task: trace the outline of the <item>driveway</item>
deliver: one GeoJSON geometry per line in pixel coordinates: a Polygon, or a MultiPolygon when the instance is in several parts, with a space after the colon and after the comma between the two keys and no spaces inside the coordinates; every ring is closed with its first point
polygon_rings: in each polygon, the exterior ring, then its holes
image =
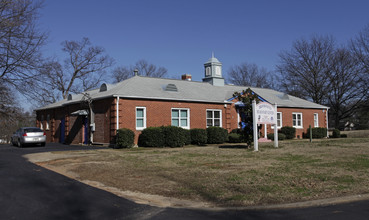
{"type": "Polygon", "coordinates": [[[38,166],[27,161],[22,155],[33,153],[53,151],[76,150],[89,150],[100,149],[96,147],[71,146],[58,144],[47,144],[46,147],[36,147],[18,148],[7,145],[0,145],[0,219],[177,219],[294,219],[367,219],[369,215],[369,201],[364,201],[335,205],[314,207],[299,209],[255,210],[213,210],[170,208],[161,208],[138,204],[105,191],[94,188],[38,166]]]}

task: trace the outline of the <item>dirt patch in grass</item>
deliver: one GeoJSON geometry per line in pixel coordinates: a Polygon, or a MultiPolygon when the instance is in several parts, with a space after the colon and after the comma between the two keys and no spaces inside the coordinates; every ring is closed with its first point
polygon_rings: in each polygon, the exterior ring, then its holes
{"type": "Polygon", "coordinates": [[[36,162],[40,165],[93,185],[108,188],[134,200],[145,200],[145,196],[153,198],[151,202],[155,203],[155,198],[179,206],[187,206],[190,200],[194,206],[219,206],[223,207],[238,206],[251,206],[297,202],[342,196],[369,193],[369,187],[369,138],[314,140],[312,144],[305,140],[282,141],[279,148],[275,148],[270,144],[260,144],[259,152],[255,152],[249,149],[225,147],[218,145],[201,147],[190,146],[182,148],[157,148],[109,149],[94,151],[87,151],[50,153],[55,154],[52,160],[36,162]],[[167,198],[173,198],[170,202],[167,198]]]}

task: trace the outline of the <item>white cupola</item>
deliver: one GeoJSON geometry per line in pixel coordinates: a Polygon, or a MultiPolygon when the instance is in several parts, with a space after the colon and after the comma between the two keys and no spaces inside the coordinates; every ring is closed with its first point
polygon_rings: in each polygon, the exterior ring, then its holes
{"type": "Polygon", "coordinates": [[[224,79],[222,76],[222,64],[218,59],[214,57],[214,53],[212,53],[212,57],[204,64],[205,72],[205,78],[203,78],[203,82],[207,82],[215,86],[224,86],[224,79]]]}

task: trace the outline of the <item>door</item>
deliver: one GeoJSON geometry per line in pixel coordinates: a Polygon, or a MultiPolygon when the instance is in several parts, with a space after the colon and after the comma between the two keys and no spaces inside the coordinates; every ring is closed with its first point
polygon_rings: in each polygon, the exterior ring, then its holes
{"type": "Polygon", "coordinates": [[[65,141],[65,118],[63,118],[65,117],[61,118],[60,127],[60,136],[59,141],[60,143],[64,143],[65,141]]]}
{"type": "Polygon", "coordinates": [[[83,144],[88,144],[89,142],[89,134],[88,129],[89,131],[88,127],[89,128],[88,122],[88,118],[86,117],[85,117],[83,122],[84,126],[84,140],[83,144]]]}

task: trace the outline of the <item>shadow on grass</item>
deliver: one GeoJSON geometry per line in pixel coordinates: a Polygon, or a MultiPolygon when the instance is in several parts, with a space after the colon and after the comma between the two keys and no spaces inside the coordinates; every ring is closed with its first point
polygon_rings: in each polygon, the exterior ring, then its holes
{"type": "Polygon", "coordinates": [[[248,149],[247,145],[243,144],[232,144],[234,145],[228,144],[230,145],[220,145],[219,148],[223,148],[228,149],[226,148],[230,149],[228,148],[235,149],[248,149]]]}

